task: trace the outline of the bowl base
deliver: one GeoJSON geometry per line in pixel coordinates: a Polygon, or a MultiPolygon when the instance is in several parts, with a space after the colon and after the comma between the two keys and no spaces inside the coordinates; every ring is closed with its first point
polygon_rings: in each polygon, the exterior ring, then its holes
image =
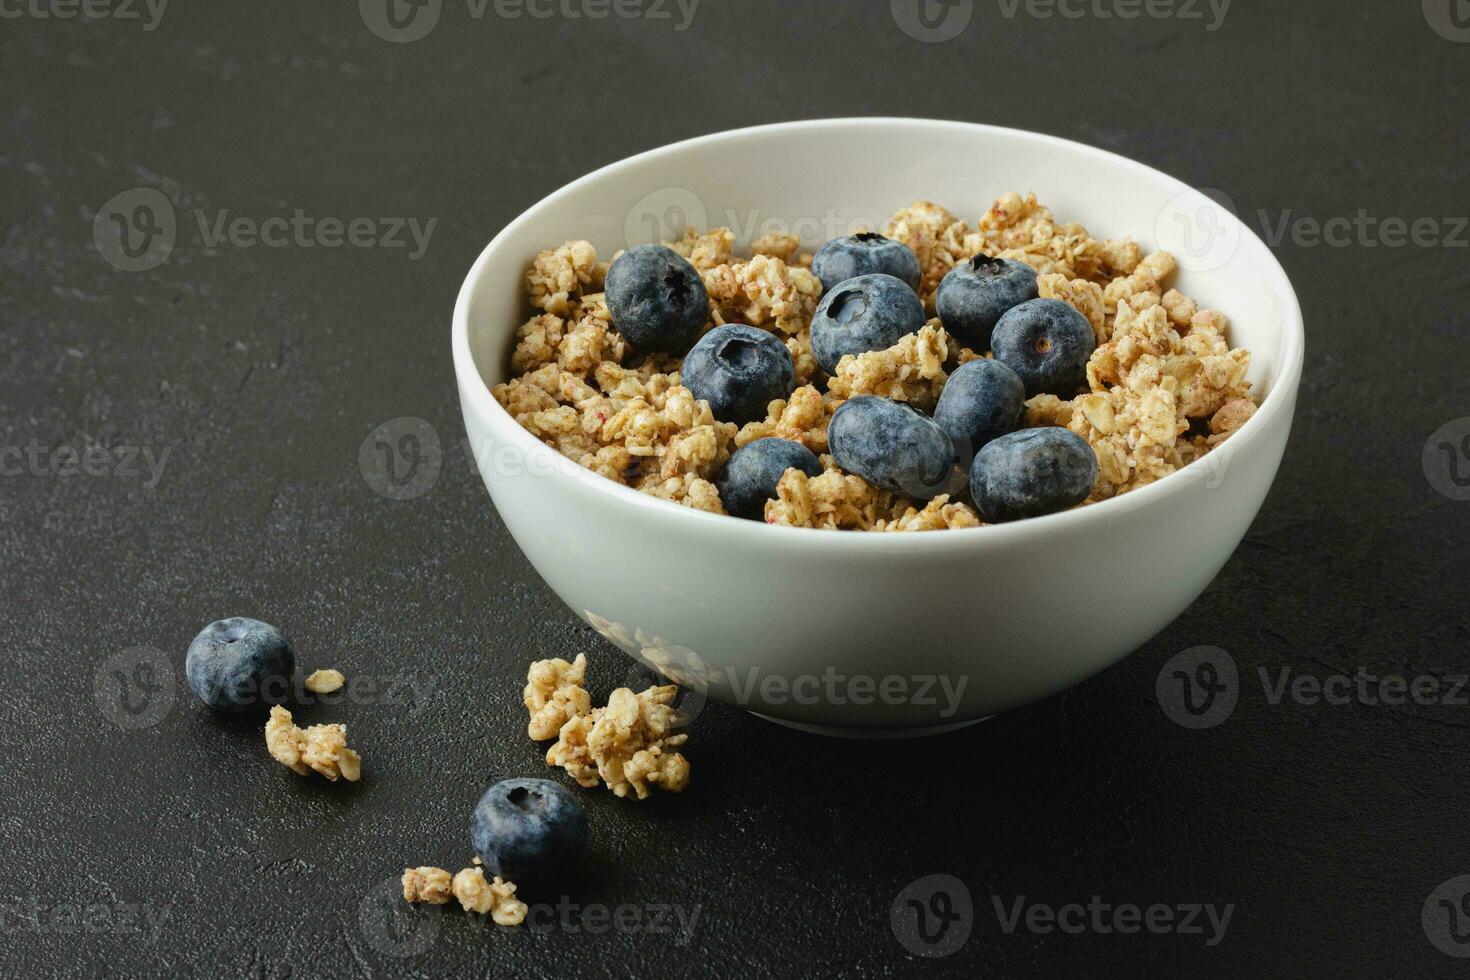
{"type": "Polygon", "coordinates": [[[906,728],[864,728],[818,725],[792,721],[750,711],[753,716],[780,726],[811,734],[840,738],[859,739],[897,739],[914,738],[945,734],[972,726],[991,719],[993,715],[975,719],[933,726],[906,728]]]}

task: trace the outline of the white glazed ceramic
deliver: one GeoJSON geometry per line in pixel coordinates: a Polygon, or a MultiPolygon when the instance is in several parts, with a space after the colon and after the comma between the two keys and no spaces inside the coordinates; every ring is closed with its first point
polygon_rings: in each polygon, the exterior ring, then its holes
{"type": "Polygon", "coordinates": [[[464,420],[494,504],[532,565],[568,605],[618,646],[686,685],[798,728],[904,734],[958,725],[1044,698],[1101,671],[1154,636],[1198,596],[1237,547],[1268,492],[1288,438],[1305,346],[1300,309],[1287,277],[1269,250],[1228,211],[1164,173],[1101,150],[1047,136],[979,125],[910,119],[838,119],[773,125],[711,135],[640,154],[578,179],[530,208],[495,237],[470,270],[453,313],[453,351],[464,420]],[[733,226],[742,244],[784,222],[812,246],[924,197],[973,223],[1000,192],[1033,190],[1063,220],[1081,221],[1097,236],[1134,236],[1146,247],[1168,246],[1182,260],[1178,288],[1230,316],[1233,344],[1249,348],[1261,410],[1219,450],[1155,484],[1103,503],[1024,522],[957,532],[872,534],[773,527],[689,509],[630,490],[570,464],[518,426],[490,395],[490,385],[506,380],[512,333],[527,317],[522,276],[536,250],[587,237],[603,257],[681,223],[733,226]]]}

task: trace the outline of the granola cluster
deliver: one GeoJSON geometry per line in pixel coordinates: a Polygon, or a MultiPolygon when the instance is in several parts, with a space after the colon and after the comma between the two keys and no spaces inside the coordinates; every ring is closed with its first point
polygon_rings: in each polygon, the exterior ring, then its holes
{"type": "MultiPolygon", "coordinates": [[[[935,319],[890,349],[846,356],[829,377],[811,354],[810,322],[823,289],[796,237],[766,234],[741,259],[731,229],[689,230],[669,245],[698,269],[711,299],[707,329],[734,321],[770,330],[785,343],[794,360],[797,390],[769,404],[766,418],[740,427],[721,422],[681,384],[679,356],[636,353],[616,333],[601,290],[607,268],[587,241],[574,241],[536,255],[525,281],[533,316],[517,330],[511,365],[516,375],[493,394],[520,424],[548,445],[604,477],[685,506],[724,514],[715,479],[733,450],[768,435],[799,441],[820,456],[828,451],[827,423],[844,400],[862,394],[880,395],[932,411],[953,369],[988,353],[964,348],[935,319]]],[[[1146,253],[1131,239],[1096,239],[1082,224],[1061,222],[1033,196],[1010,192],[999,197],[973,225],[932,202],[920,201],[892,216],[882,232],[914,250],[921,265],[920,297],[932,318],[937,286],[956,265],[978,255],[1024,261],[1038,272],[1038,295],[1072,304],[1092,325],[1098,346],[1087,368],[1088,389],[1067,400],[1043,394],[1027,402],[1027,425],[1066,425],[1089,443],[1099,459],[1099,477],[1088,502],[1103,500],[1158,480],[1208,452],[1240,427],[1256,409],[1249,380],[1250,352],[1228,345],[1226,318],[1169,287],[1177,263],[1167,252],[1146,253]]],[[[767,524],[872,531],[915,531],[976,527],[982,521],[968,503],[943,496],[927,503],[898,499],[823,458],[824,472],[816,477],[789,470],[766,509],[767,524]]],[[[552,689],[533,709],[533,728],[546,732],[558,717],[584,718],[552,689]]]]}
{"type": "Polygon", "coordinates": [[[522,924],[527,914],[529,906],[515,897],[516,886],[497,877],[488,882],[481,867],[466,868],[451,877],[446,869],[428,866],[404,869],[402,881],[404,899],[409,903],[447,904],[452,897],[458,900],[465,911],[480,914],[488,913],[497,925],[512,926],[522,924]]]}
{"type": "Polygon", "coordinates": [[[564,768],[581,786],[590,787],[603,783],[617,796],[626,797],[631,791],[639,800],[649,797],[651,785],[676,793],[688,786],[690,763],[677,749],[687,741],[687,733],[678,730],[684,718],[670,705],[678,690],[674,685],[654,687],[637,694],[625,687],[613,691],[605,707],[591,708],[589,695],[582,686],[586,664],[585,655],[579,655],[572,665],[561,659],[533,662],[528,672],[525,702],[532,715],[528,732],[534,740],[557,739],[546,755],[547,764],[564,768]],[[549,723],[564,715],[564,720],[554,729],[549,723]]]}
{"type": "Polygon", "coordinates": [[[302,729],[295,725],[290,711],[278,705],[272,707],[264,731],[267,748],[271,756],[300,775],[306,775],[314,771],[335,782],[340,777],[352,783],[361,777],[361,759],[357,752],[347,746],[345,725],[338,724],[319,724],[302,729]]]}

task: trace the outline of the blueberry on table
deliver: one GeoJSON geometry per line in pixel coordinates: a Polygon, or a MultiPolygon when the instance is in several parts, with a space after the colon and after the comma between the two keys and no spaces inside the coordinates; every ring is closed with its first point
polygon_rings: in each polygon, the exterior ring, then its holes
{"type": "Polygon", "coordinates": [[[1002,316],[1010,310],[1038,296],[1037,274],[1031,267],[1021,262],[978,255],[952,269],[941,282],[936,293],[936,309],[946,331],[975,351],[982,352],[991,348],[993,330],[1002,316]]]}
{"type": "Polygon", "coordinates": [[[672,352],[688,346],[707,322],[709,314],[707,291],[699,274],[688,261],[666,246],[653,244],[630,247],[613,261],[605,278],[604,293],[614,328],[640,352],[672,352]]]}
{"type": "Polygon", "coordinates": [[[973,500],[983,519],[991,523],[1001,523],[1059,512],[1081,503],[1089,496],[1098,477],[1098,464],[1093,450],[1082,438],[1069,430],[1057,426],[1022,430],[993,440],[977,452],[971,468],[970,487],[973,500]]]}
{"type": "Polygon", "coordinates": [[[768,331],[745,325],[733,324],[712,329],[693,346],[681,363],[681,383],[699,399],[707,401],[716,420],[741,424],[766,418],[769,401],[788,398],[795,386],[794,362],[784,343],[768,331]]]}
{"type": "Polygon", "coordinates": [[[1096,344],[1093,328],[1085,316],[1067,303],[1054,299],[1035,299],[1016,307],[1005,314],[997,325],[992,337],[993,356],[1013,369],[1023,380],[1028,398],[1045,393],[1068,399],[1074,396],[1087,385],[1086,368],[1096,344]]]}
{"type": "Polygon", "coordinates": [[[791,468],[799,469],[811,478],[821,475],[822,467],[816,455],[804,445],[796,441],[774,437],[765,437],[754,441],[735,451],[726,463],[717,480],[721,500],[728,514],[746,519],[763,520],[766,501],[777,498],[776,488],[784,473],[791,468]]]}
{"type": "Polygon", "coordinates": [[[491,873],[521,885],[535,887],[556,883],[556,879],[572,870],[588,844],[589,830],[584,808],[572,793],[557,783],[537,778],[512,778],[495,783],[481,797],[470,820],[471,847],[491,873]]]}
{"type": "Polygon", "coordinates": [[[239,713],[286,701],[292,691],[296,665],[296,654],[289,640],[274,626],[251,618],[233,617],[211,623],[202,630],[189,646],[186,657],[186,677],[191,688],[206,705],[220,712],[239,713]]]}
{"type": "Polygon", "coordinates": [[[820,247],[812,258],[811,271],[823,283],[823,291],[827,292],[846,280],[871,273],[882,273],[898,278],[917,292],[921,277],[921,268],[916,253],[906,245],[873,232],[864,232],[854,235],[830,240],[820,247]]]}
{"type": "Polygon", "coordinates": [[[1020,377],[1002,362],[989,359],[977,359],[961,366],[947,379],[934,413],[934,420],[951,437],[960,456],[964,459],[994,439],[1013,432],[1021,426],[1025,412],[1026,389],[1020,377]]]}
{"type": "Polygon", "coordinates": [[[849,279],[828,291],[816,309],[811,324],[811,342],[814,355],[822,368],[830,374],[835,373],[837,364],[844,355],[887,349],[909,334],[916,333],[926,322],[923,306],[914,290],[901,280],[887,274],[875,273],[849,279]]]}
{"type": "Polygon", "coordinates": [[[830,451],[841,468],[862,478],[882,489],[926,501],[948,490],[956,456],[951,439],[939,425],[908,404],[866,394],[844,402],[832,416],[828,432],[830,451]]]}

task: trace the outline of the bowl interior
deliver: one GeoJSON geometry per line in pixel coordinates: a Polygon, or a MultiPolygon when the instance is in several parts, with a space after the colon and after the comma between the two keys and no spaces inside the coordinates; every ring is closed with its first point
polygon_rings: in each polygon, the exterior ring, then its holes
{"type": "Polygon", "coordinates": [[[969,124],[920,120],[858,119],[784,124],[718,134],[651,151],[598,170],[544,199],[506,228],[479,259],[463,297],[470,350],[479,375],[488,386],[506,380],[508,352],[515,328],[528,316],[522,276],[537,251],[573,239],[588,239],[604,259],[628,245],[678,236],[683,227],[731,227],[741,248],[772,230],[799,235],[805,248],[864,227],[880,230],[891,213],[920,199],[934,201],[973,225],[998,195],[1011,190],[1034,193],[1062,221],[1081,221],[1095,237],[1133,237],[1146,249],[1165,247],[1180,260],[1179,290],[1230,317],[1232,344],[1252,350],[1251,378],[1259,395],[1268,396],[1286,364],[1301,354],[1290,290],[1273,256],[1224,206],[1163,173],[1105,151],[1038,134],[969,124]]]}

